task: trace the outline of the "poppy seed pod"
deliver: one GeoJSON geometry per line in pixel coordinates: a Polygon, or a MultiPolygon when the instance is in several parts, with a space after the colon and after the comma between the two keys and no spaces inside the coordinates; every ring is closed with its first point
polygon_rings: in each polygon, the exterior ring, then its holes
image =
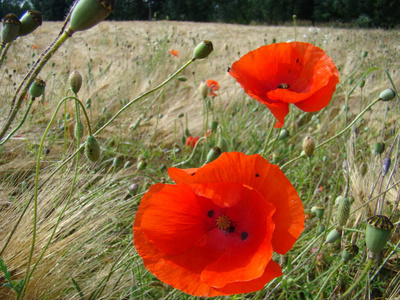
{"type": "Polygon", "coordinates": [[[395,93],[392,89],[387,89],[383,91],[382,91],[379,96],[379,99],[383,101],[389,101],[395,98],[396,94],[395,93]]]}
{"type": "Polygon", "coordinates": [[[320,206],[315,206],[315,215],[320,219],[322,219],[325,211],[325,207],[323,206],[318,205],[320,206]]]}
{"type": "Polygon", "coordinates": [[[29,92],[32,97],[34,98],[42,96],[45,90],[46,84],[44,81],[38,78],[36,78],[29,88],[29,92]]]}
{"type": "Polygon", "coordinates": [[[80,72],[78,71],[74,71],[70,74],[69,79],[70,87],[73,93],[76,94],[78,93],[82,85],[82,76],[80,72]]]}
{"type": "Polygon", "coordinates": [[[350,208],[351,204],[349,198],[342,197],[339,202],[338,205],[338,207],[336,211],[336,216],[339,226],[343,226],[346,224],[350,214],[350,208]]]}
{"type": "Polygon", "coordinates": [[[220,156],[222,152],[220,148],[218,147],[212,147],[207,155],[206,162],[208,163],[214,161],[216,159],[220,156]]]}
{"type": "Polygon", "coordinates": [[[313,137],[309,136],[307,136],[303,141],[303,149],[305,153],[308,157],[311,157],[313,154],[315,147],[315,141],[313,137]]]}
{"type": "Polygon", "coordinates": [[[336,228],[329,232],[329,233],[326,238],[325,244],[326,243],[332,243],[340,239],[342,234],[342,231],[340,229],[336,228]]]}
{"type": "Polygon", "coordinates": [[[100,147],[95,137],[90,135],[91,136],[88,136],[85,146],[85,154],[88,159],[93,162],[95,162],[99,160],[100,158],[100,147]]]}
{"type": "Polygon", "coordinates": [[[68,28],[66,31],[70,36],[75,32],[79,31],[83,31],[89,29],[105,19],[114,9],[114,0],[79,0],[79,1],[74,8],[71,14],[70,23],[68,28]]]}
{"type": "Polygon", "coordinates": [[[342,254],[342,260],[344,261],[348,261],[355,257],[358,253],[359,252],[359,248],[357,245],[353,244],[346,244],[344,247],[342,254]]]}
{"type": "Polygon", "coordinates": [[[9,43],[13,41],[18,37],[19,31],[21,24],[21,22],[15,14],[10,13],[5,16],[2,20],[1,37],[1,42],[4,44],[9,43]]]}
{"type": "Polygon", "coordinates": [[[391,231],[394,227],[392,223],[386,216],[380,215],[376,215],[368,219],[367,218],[366,239],[366,243],[368,248],[371,253],[375,255],[381,251],[385,246],[391,235],[391,231]]]}
{"type": "Polygon", "coordinates": [[[193,53],[193,59],[204,59],[204,58],[208,57],[213,50],[213,45],[211,41],[203,41],[196,46],[193,53]]]}
{"type": "Polygon", "coordinates": [[[23,36],[27,35],[31,33],[40,26],[42,25],[42,16],[41,12],[37,11],[29,10],[20,18],[21,24],[18,35],[23,36]]]}

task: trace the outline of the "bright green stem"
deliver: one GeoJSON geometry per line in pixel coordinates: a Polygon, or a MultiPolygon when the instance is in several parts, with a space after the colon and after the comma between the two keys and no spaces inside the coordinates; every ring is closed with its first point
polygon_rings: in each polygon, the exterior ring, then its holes
{"type": "Polygon", "coordinates": [[[359,277],[357,279],[350,287],[339,299],[339,300],[346,299],[361,282],[363,279],[365,277],[372,267],[375,259],[369,258],[366,265],[363,270],[359,277]]]}
{"type": "Polygon", "coordinates": [[[13,122],[20,108],[25,96],[27,93],[30,86],[45,65],[60,47],[60,46],[71,36],[64,32],[54,44],[53,44],[51,48],[46,54],[42,59],[41,57],[39,63],[35,64],[34,69],[29,71],[18,87],[13,97],[11,106],[12,105],[10,113],[6,122],[3,128],[0,133],[0,141],[4,136],[13,122]]]}
{"type": "Polygon", "coordinates": [[[324,290],[326,286],[329,282],[330,278],[336,273],[339,268],[343,266],[344,262],[345,261],[341,261],[330,273],[329,275],[324,282],[315,298],[313,299],[320,299],[320,296],[321,294],[324,290]]]}
{"type": "Polygon", "coordinates": [[[262,156],[265,158],[265,157],[267,150],[268,145],[273,131],[274,129],[274,123],[272,123],[272,127],[271,127],[267,137],[265,141],[264,147],[262,152],[261,155],[262,156]]]}
{"type": "Polygon", "coordinates": [[[9,134],[5,139],[0,142],[0,145],[2,145],[18,130],[22,125],[25,121],[27,116],[34,101],[34,99],[33,97],[29,103],[24,116],[19,125],[10,133],[9,134]]]}
{"type": "MultiPolygon", "coordinates": [[[[37,193],[40,188],[59,170],[75,156],[78,152],[85,145],[81,145],[76,152],[65,161],[57,168],[50,174],[51,175],[38,186],[38,166],[40,166],[40,157],[43,147],[44,137],[46,136],[49,129],[57,114],[61,104],[67,100],[72,99],[76,101],[81,105],[83,111],[88,124],[88,130],[90,135],[91,130],[88,117],[83,104],[76,97],[69,96],[62,99],[59,103],[46,129],[41,142],[38,152],[38,159],[36,167],[35,188],[34,194],[26,204],[21,214],[14,227],[11,231],[9,236],[0,252],[0,257],[7,247],[11,239],[20,223],[30,204],[34,199],[34,202],[37,206],[37,193]]],[[[36,221],[34,221],[34,228],[36,231],[36,221]]],[[[36,216],[36,210],[34,207],[34,213],[36,216]]],[[[34,246],[34,237],[32,245],[34,246]]],[[[31,249],[32,254],[34,249],[31,249]]]]}
{"type": "MultiPolygon", "coordinates": [[[[315,149],[317,149],[321,147],[335,139],[343,134],[353,126],[371,107],[380,101],[380,99],[378,98],[369,104],[363,111],[359,113],[356,117],[348,126],[338,133],[315,147],[315,149]]],[[[281,170],[282,169],[288,165],[302,157],[306,156],[307,155],[303,154],[287,162],[281,166],[281,170]]]]}
{"type": "Polygon", "coordinates": [[[1,53],[0,60],[0,67],[1,67],[8,51],[11,45],[11,43],[7,43],[5,46],[3,43],[0,46],[0,55],[1,53]]]}

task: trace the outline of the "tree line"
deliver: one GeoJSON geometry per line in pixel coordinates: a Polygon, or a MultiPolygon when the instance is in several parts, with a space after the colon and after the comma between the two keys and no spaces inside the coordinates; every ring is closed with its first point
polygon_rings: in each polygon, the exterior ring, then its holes
{"type": "MultiPolygon", "coordinates": [[[[318,24],[332,22],[354,25],[365,28],[371,27],[392,28],[400,26],[400,0],[394,0],[258,0],[219,0],[213,1],[203,0],[115,0],[115,10],[108,19],[119,20],[162,20],[166,19],[183,21],[216,22],[247,24],[256,24],[275,25],[290,21],[295,14],[298,20],[303,20],[318,24]]],[[[75,0],[32,0],[28,1],[8,0],[0,0],[0,17],[12,12],[19,15],[29,9],[38,10],[42,12],[44,20],[53,21],[63,20],[75,0]]]]}

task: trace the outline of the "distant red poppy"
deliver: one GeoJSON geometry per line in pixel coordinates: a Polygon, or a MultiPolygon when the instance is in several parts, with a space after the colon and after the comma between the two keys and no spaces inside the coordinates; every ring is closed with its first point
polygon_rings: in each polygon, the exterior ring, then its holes
{"type": "Polygon", "coordinates": [[[292,103],[302,110],[308,112],[316,111],[320,110],[328,105],[339,81],[339,76],[338,71],[333,61],[323,50],[308,43],[298,42],[293,42],[289,43],[277,43],[261,47],[246,54],[233,64],[228,73],[235,78],[241,85],[249,96],[266,105],[277,119],[276,127],[282,127],[284,124],[284,119],[289,111],[289,103],[292,103]]]}
{"type": "Polygon", "coordinates": [[[194,148],[199,139],[199,137],[196,137],[190,136],[186,139],[185,146],[190,146],[188,147],[194,148]]]}
{"type": "Polygon", "coordinates": [[[170,50],[170,54],[176,57],[178,57],[179,51],[172,49],[170,50]]]}
{"type": "Polygon", "coordinates": [[[219,88],[219,83],[217,81],[210,79],[205,81],[207,82],[206,83],[209,89],[209,96],[215,96],[213,97],[219,96],[215,93],[219,88]]]}
{"type": "Polygon", "coordinates": [[[157,184],[152,186],[142,199],[133,226],[135,247],[143,259],[145,267],[162,281],[191,295],[207,297],[245,293],[262,289],[266,283],[282,274],[280,266],[272,260],[273,251],[283,254],[290,250],[304,228],[304,213],[302,204],[296,191],[277,165],[270,164],[259,154],[249,156],[236,152],[223,154],[215,160],[200,168],[185,169],[169,168],[169,174],[176,185],[157,184]]]}
{"type": "Polygon", "coordinates": [[[36,49],[37,47],[38,46],[34,45],[32,46],[32,50],[36,49]]]}

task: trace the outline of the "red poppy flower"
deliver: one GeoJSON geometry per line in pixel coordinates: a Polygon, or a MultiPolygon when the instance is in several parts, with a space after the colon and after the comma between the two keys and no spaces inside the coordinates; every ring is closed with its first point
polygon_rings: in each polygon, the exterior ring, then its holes
{"type": "Polygon", "coordinates": [[[304,228],[304,211],[297,193],[278,166],[270,164],[259,154],[248,156],[238,152],[224,153],[215,160],[200,168],[185,169],[169,168],[169,174],[176,185],[156,184],[145,194],[137,211],[133,229],[135,246],[147,269],[162,281],[191,295],[206,297],[244,293],[262,289],[266,283],[282,274],[280,266],[272,260],[273,251],[283,254],[290,250],[304,228]]]}
{"type": "Polygon", "coordinates": [[[323,50],[308,43],[298,42],[293,42],[289,43],[277,43],[261,47],[246,54],[233,64],[228,73],[235,78],[242,86],[248,95],[258,101],[266,105],[277,119],[276,127],[282,127],[284,124],[284,119],[289,111],[289,103],[292,103],[302,110],[308,112],[316,111],[320,110],[328,105],[339,81],[339,76],[338,71],[333,61],[323,50]]]}
{"type": "Polygon", "coordinates": [[[32,46],[32,50],[36,49],[37,47],[38,46],[34,45],[32,46]]]}
{"type": "Polygon", "coordinates": [[[170,50],[170,54],[176,57],[178,57],[179,51],[172,49],[170,50]]]}
{"type": "Polygon", "coordinates": [[[206,81],[206,83],[209,89],[209,96],[215,96],[213,97],[219,96],[215,93],[219,88],[219,83],[217,81],[210,79],[206,81]]]}
{"type": "Polygon", "coordinates": [[[199,139],[199,137],[197,137],[189,136],[186,141],[185,144],[185,146],[190,146],[188,147],[194,148],[199,139]]]}

